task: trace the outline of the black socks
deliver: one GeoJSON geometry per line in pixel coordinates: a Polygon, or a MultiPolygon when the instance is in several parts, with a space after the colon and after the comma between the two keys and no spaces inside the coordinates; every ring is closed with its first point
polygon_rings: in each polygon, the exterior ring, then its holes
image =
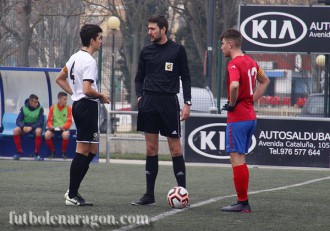
{"type": "MultiPolygon", "coordinates": [[[[146,185],[147,189],[146,194],[153,196],[154,196],[154,191],[156,178],[158,173],[158,155],[156,156],[147,156],[146,159],[146,164],[145,168],[146,176],[146,185]]],[[[172,157],[174,174],[177,181],[178,186],[182,186],[182,187],[186,188],[186,177],[185,164],[183,156],[181,155],[182,156],[172,157]]]]}
{"type": "Polygon", "coordinates": [[[172,157],[173,164],[173,168],[174,174],[176,178],[178,186],[182,186],[182,187],[186,188],[186,177],[185,164],[184,160],[183,155],[180,156],[172,157]]]}
{"type": "Polygon", "coordinates": [[[158,173],[158,155],[154,156],[147,156],[146,159],[145,174],[146,172],[146,185],[147,189],[146,194],[153,196],[154,196],[154,191],[156,178],[158,173]]]}
{"type": "Polygon", "coordinates": [[[69,194],[69,198],[73,198],[77,196],[80,185],[89,168],[89,165],[93,158],[94,158],[95,154],[89,153],[89,155],[85,156],[81,154],[76,152],[71,164],[70,171],[70,177],[69,194]]]}
{"type": "Polygon", "coordinates": [[[82,173],[81,181],[82,181],[87,172],[89,168],[89,164],[91,163],[93,159],[96,155],[97,154],[89,153],[88,157],[87,157],[88,159],[86,164],[82,173]]]}

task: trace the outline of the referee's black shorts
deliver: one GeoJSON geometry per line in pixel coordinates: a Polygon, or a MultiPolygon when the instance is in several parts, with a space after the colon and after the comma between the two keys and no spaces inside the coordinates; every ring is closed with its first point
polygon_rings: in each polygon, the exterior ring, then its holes
{"type": "Polygon", "coordinates": [[[98,102],[86,99],[82,99],[74,102],[72,106],[72,113],[74,121],[76,126],[77,132],[77,142],[92,143],[99,143],[98,119],[98,102]]]}
{"type": "Polygon", "coordinates": [[[170,95],[166,94],[162,95],[145,93],[139,101],[138,104],[138,111],[137,130],[145,132],[145,133],[160,134],[167,137],[177,138],[181,136],[180,113],[180,108],[178,100],[177,95],[170,95]]]}

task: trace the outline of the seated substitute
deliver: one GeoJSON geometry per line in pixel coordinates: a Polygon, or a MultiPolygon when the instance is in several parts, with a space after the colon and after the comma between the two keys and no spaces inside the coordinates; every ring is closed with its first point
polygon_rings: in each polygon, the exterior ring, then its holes
{"type": "Polygon", "coordinates": [[[56,135],[61,135],[62,139],[62,157],[66,160],[66,152],[69,141],[69,135],[70,137],[69,129],[72,124],[72,109],[68,104],[67,106],[67,101],[68,97],[66,92],[59,92],[57,96],[58,98],[58,102],[56,105],[52,105],[49,112],[47,121],[47,125],[48,129],[45,133],[45,142],[51,153],[48,158],[56,157],[54,145],[52,139],[56,135]]]}
{"type": "Polygon", "coordinates": [[[38,98],[35,94],[31,94],[28,99],[26,99],[23,107],[21,107],[20,111],[16,120],[16,127],[13,131],[14,142],[17,150],[17,154],[13,156],[13,160],[19,160],[23,153],[21,142],[21,135],[30,134],[35,135],[35,151],[34,156],[35,160],[41,160],[39,153],[40,148],[42,140],[42,131],[44,123],[44,111],[39,102],[38,98]]]}

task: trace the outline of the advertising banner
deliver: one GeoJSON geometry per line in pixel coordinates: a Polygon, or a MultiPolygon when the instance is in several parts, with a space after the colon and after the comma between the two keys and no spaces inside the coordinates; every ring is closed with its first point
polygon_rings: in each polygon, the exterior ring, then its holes
{"type": "Polygon", "coordinates": [[[242,50],[247,51],[290,52],[323,53],[330,53],[330,46],[326,45],[330,43],[330,7],[326,6],[276,6],[254,5],[240,5],[239,20],[240,28],[243,38],[242,50]]]}
{"type": "MultiPolygon", "coordinates": [[[[257,120],[257,126],[246,159],[248,164],[259,165],[286,166],[315,167],[319,167],[330,168],[330,134],[329,125],[330,121],[312,121],[289,119],[271,119],[261,118],[257,120]]],[[[226,118],[222,117],[218,118],[214,117],[191,117],[185,124],[185,158],[187,162],[218,163],[230,163],[229,157],[225,150],[225,140],[226,118]]]]}

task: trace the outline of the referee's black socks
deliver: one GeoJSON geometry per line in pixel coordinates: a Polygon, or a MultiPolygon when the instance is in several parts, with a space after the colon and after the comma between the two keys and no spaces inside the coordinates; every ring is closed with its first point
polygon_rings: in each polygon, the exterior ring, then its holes
{"type": "Polygon", "coordinates": [[[173,165],[174,174],[176,178],[178,186],[182,186],[182,187],[186,188],[186,177],[185,164],[184,160],[183,155],[180,156],[172,157],[173,165]]]}
{"type": "Polygon", "coordinates": [[[158,173],[158,155],[154,156],[147,156],[146,159],[145,174],[146,172],[146,187],[147,189],[146,194],[153,196],[154,196],[154,191],[156,178],[158,173]]]}

